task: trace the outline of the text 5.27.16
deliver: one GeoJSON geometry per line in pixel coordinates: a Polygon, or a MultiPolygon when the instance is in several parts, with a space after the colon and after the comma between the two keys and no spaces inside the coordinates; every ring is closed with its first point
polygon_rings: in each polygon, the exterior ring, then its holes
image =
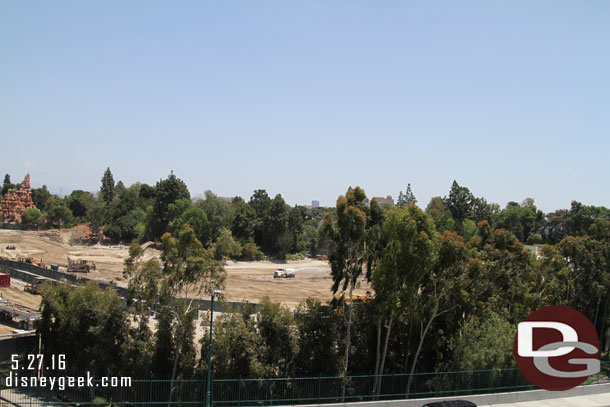
{"type": "Polygon", "coordinates": [[[22,356],[15,354],[11,355],[11,370],[17,371],[24,370],[29,370],[33,371],[41,369],[48,370],[65,370],[66,366],[65,358],[65,354],[54,354],[46,356],[42,354],[27,354],[22,356]]]}

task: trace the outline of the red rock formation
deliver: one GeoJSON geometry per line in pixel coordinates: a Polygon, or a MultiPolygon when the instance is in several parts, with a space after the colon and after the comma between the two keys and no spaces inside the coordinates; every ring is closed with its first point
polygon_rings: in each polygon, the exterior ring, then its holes
{"type": "Polygon", "coordinates": [[[7,192],[0,203],[0,209],[2,216],[4,222],[12,222],[21,223],[21,217],[24,211],[29,208],[35,208],[31,197],[30,176],[28,173],[20,185],[19,189],[12,189],[7,192]]]}

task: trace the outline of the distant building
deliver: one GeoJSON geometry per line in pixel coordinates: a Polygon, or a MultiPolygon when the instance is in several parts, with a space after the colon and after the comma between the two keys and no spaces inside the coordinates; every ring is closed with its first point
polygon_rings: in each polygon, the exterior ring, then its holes
{"type": "Polygon", "coordinates": [[[373,199],[376,199],[379,204],[382,205],[387,204],[391,206],[395,205],[394,204],[394,201],[391,195],[389,195],[385,198],[381,197],[373,197],[373,199]]]}
{"type": "Polygon", "coordinates": [[[319,201],[317,200],[312,200],[311,206],[314,207],[319,207],[320,205],[319,201]]]}

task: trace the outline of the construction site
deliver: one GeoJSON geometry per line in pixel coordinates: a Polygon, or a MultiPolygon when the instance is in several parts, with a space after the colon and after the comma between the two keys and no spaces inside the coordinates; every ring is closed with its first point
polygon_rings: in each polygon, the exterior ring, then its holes
{"type": "MultiPolygon", "coordinates": [[[[123,276],[124,261],[128,256],[128,245],[87,244],[89,230],[84,224],[70,229],[60,229],[41,231],[0,230],[0,257],[29,267],[36,266],[72,276],[77,279],[84,278],[94,280],[120,288],[127,288],[128,282],[123,276]]],[[[295,308],[305,298],[314,298],[324,303],[332,299],[330,268],[326,260],[306,259],[305,260],[284,262],[262,261],[245,262],[241,261],[228,261],[223,264],[227,272],[224,294],[227,301],[258,303],[265,297],[284,306],[295,308]]],[[[31,279],[39,278],[38,284],[25,282],[13,276],[9,287],[0,287],[0,295],[5,300],[38,311],[41,299],[38,290],[45,277],[37,275],[31,279]]],[[[160,257],[160,252],[152,242],[143,244],[145,260],[160,257]]],[[[18,322],[0,321],[0,335],[10,333],[19,327],[18,322]]],[[[371,287],[363,279],[354,294],[364,297],[371,287]]]]}

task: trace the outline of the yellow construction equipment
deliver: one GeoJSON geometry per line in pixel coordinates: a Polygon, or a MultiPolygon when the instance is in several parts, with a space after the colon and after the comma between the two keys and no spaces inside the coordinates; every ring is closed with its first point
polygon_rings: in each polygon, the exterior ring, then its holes
{"type": "MultiPolygon", "coordinates": [[[[337,304],[337,313],[342,316],[344,305],[349,305],[350,302],[349,293],[344,292],[340,292],[334,296],[333,303],[337,304]]],[[[352,294],[352,299],[354,304],[367,303],[374,300],[374,296],[370,292],[366,291],[368,292],[364,295],[356,294],[352,294]]]]}
{"type": "Polygon", "coordinates": [[[73,260],[68,256],[68,263],[67,272],[81,272],[88,273],[92,270],[97,269],[94,262],[88,263],[88,261],[83,259],[77,260],[73,260]]]}

